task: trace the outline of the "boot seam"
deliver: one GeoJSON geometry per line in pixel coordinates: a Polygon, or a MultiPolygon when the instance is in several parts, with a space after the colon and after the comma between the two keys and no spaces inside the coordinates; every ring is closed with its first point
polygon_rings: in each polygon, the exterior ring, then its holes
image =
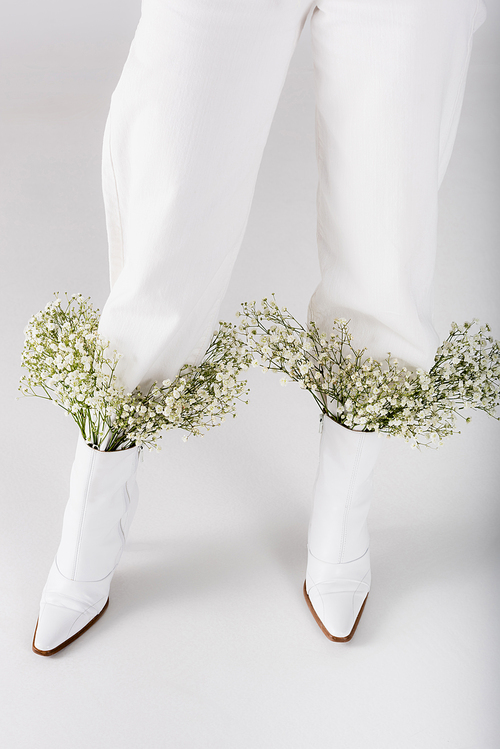
{"type": "Polygon", "coordinates": [[[337,565],[339,564],[346,565],[360,560],[365,557],[370,547],[368,546],[363,554],[356,558],[352,560],[341,562],[331,562],[320,558],[313,554],[307,546],[308,551],[311,556],[316,560],[325,564],[337,565]]]}
{"type": "Polygon", "coordinates": [[[358,586],[354,592],[354,596],[357,593],[361,586],[365,586],[369,588],[370,590],[370,585],[368,582],[364,582],[369,575],[371,570],[368,570],[363,577],[359,582],[358,586]]]}
{"type": "MultiPolygon", "coordinates": [[[[105,595],[95,603],[90,605],[82,612],[78,615],[68,630],[68,634],[82,617],[87,616],[89,611],[93,608],[96,612],[95,617],[101,612],[98,612],[96,607],[101,601],[106,599],[105,595]]],[[[81,627],[76,631],[80,631],[81,627]]]]}
{"type": "MultiPolygon", "coordinates": [[[[348,583],[353,583],[353,590],[335,590],[322,593],[318,591],[318,594],[323,597],[329,595],[335,595],[348,593],[352,593],[353,596],[359,591],[361,586],[365,586],[369,591],[369,585],[364,580],[360,581],[354,578],[342,578],[341,581],[348,583]]],[[[309,593],[323,585],[334,585],[338,580],[331,580],[318,583],[313,583],[309,589],[309,593]]]]}
{"type": "MultiPolygon", "coordinates": [[[[53,603],[49,601],[45,601],[45,605],[48,605],[57,608],[62,608],[62,609],[75,611],[75,615],[79,616],[87,611],[89,607],[96,605],[94,604],[88,604],[83,612],[78,611],[75,609],[70,609],[64,602],[65,600],[77,603],[78,604],[82,604],[82,599],[72,595],[65,593],[61,592],[57,592],[57,596],[61,601],[61,603],[53,603]]],[[[102,600],[102,596],[99,600],[98,601],[102,600]]]]}
{"type": "Polygon", "coordinates": [[[125,534],[123,526],[123,520],[127,515],[130,510],[131,502],[131,498],[128,486],[130,479],[128,479],[125,484],[125,496],[127,504],[126,510],[122,517],[119,520],[119,527],[122,538],[122,551],[126,541],[125,534]]]}
{"type": "Polygon", "coordinates": [[[71,582],[81,583],[85,584],[86,583],[99,583],[104,581],[114,573],[118,566],[120,560],[118,560],[109,573],[108,573],[103,577],[98,579],[88,580],[74,580],[76,579],[66,577],[60,570],[57,563],[57,557],[55,563],[58,573],[65,579],[71,582]]]}

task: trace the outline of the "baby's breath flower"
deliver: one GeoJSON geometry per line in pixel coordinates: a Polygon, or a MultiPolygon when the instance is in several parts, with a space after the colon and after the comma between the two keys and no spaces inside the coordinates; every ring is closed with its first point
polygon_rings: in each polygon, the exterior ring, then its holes
{"type": "Polygon", "coordinates": [[[302,389],[308,389],[324,413],[349,428],[361,426],[366,430],[401,436],[413,446],[442,444],[444,438],[456,432],[457,419],[465,409],[483,410],[493,417],[500,402],[500,344],[491,337],[489,325],[482,326],[473,334],[472,329],[479,321],[467,322],[460,326],[452,322],[450,334],[437,350],[434,363],[428,373],[421,369],[411,370],[389,354],[382,363],[366,356],[365,349],[354,350],[348,321],[343,318],[335,319],[329,338],[312,321],[306,329],[284,308],[278,307],[273,296],[272,300],[263,299],[258,310],[255,302],[243,303],[239,318],[239,333],[252,357],[252,364],[262,366],[262,371],[276,371],[282,374],[280,385],[296,380],[302,389]]]}
{"type": "Polygon", "coordinates": [[[26,327],[22,364],[28,372],[22,377],[19,389],[24,394],[51,400],[72,415],[86,441],[108,451],[137,446],[157,447],[161,431],[179,427],[189,434],[201,435],[202,431],[222,423],[226,414],[235,415],[235,404],[247,396],[246,383],[236,377],[251,364],[252,357],[241,344],[234,326],[221,322],[200,365],[183,367],[174,381],[164,380],[161,385],[154,383],[145,394],[138,388],[131,393],[125,391],[115,376],[116,365],[121,356],[118,352],[108,353],[108,343],[98,334],[99,314],[82,295],[66,296],[65,306],[59,297],[33,316],[26,327]]]}

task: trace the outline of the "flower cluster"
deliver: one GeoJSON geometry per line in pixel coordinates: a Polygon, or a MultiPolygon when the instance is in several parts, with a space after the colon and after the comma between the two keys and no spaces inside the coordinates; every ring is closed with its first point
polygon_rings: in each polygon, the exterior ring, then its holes
{"type": "Polygon", "coordinates": [[[200,366],[185,365],[173,381],[166,380],[161,384],[154,383],[145,394],[138,387],[130,394],[118,382],[115,372],[120,356],[117,352],[109,353],[109,344],[98,333],[99,311],[92,307],[90,300],[76,294],[63,301],[58,297],[30,319],[25,332],[25,343],[22,355],[22,365],[28,371],[21,379],[19,390],[25,395],[45,398],[60,406],[73,417],[86,441],[96,447],[111,451],[136,446],[158,447],[157,441],[161,431],[179,427],[194,435],[222,423],[227,415],[235,415],[236,400],[243,400],[247,394],[246,381],[237,379],[239,374],[249,366],[251,356],[240,341],[235,327],[228,323],[220,323],[200,366]]]}
{"type": "Polygon", "coordinates": [[[242,304],[239,329],[245,345],[253,356],[252,365],[282,373],[281,384],[286,385],[288,381],[297,381],[301,387],[309,391],[324,413],[346,427],[401,436],[414,445],[441,444],[444,438],[456,432],[457,418],[463,410],[470,408],[482,410],[493,417],[500,402],[500,344],[489,335],[489,326],[478,327],[478,321],[460,326],[453,323],[449,336],[437,351],[432,368],[427,373],[420,369],[413,371],[401,365],[390,355],[382,362],[366,356],[366,349],[354,350],[347,320],[336,319],[329,337],[312,322],[305,328],[284,308],[279,308],[273,296],[272,300],[263,299],[259,310],[255,302],[242,304]]]}

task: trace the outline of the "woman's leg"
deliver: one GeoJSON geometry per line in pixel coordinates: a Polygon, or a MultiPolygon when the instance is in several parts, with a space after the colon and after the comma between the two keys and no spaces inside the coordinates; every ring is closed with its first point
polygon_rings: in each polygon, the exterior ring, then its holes
{"type": "MultiPolygon", "coordinates": [[[[185,361],[202,355],[210,339],[220,304],[243,236],[262,152],[291,56],[307,13],[309,2],[276,3],[272,0],[209,0],[146,0],[141,19],[125,68],[113,98],[106,130],[104,157],[104,192],[110,244],[112,291],[101,317],[101,331],[122,354],[119,375],[130,390],[140,383],[174,376],[185,361]]],[[[85,632],[106,610],[110,585],[137,502],[135,479],[138,451],[97,452],[80,440],[74,464],[61,541],[44,589],[33,644],[36,653],[51,656],[85,632]]]]}
{"type": "Polygon", "coordinates": [[[269,0],[144,0],[143,13],[121,79],[113,95],[106,131],[104,154],[104,190],[109,238],[112,291],[102,313],[100,331],[123,356],[118,373],[128,388],[173,376],[186,361],[194,362],[203,355],[217,320],[218,311],[243,237],[261,157],[290,60],[311,3],[307,0],[279,3],[269,0]]]}
{"type": "MultiPolygon", "coordinates": [[[[356,347],[366,347],[373,358],[384,359],[388,352],[410,366],[429,368],[438,343],[432,324],[432,283],[436,242],[438,189],[449,160],[459,119],[474,29],[484,20],[483,0],[320,0],[312,18],[313,47],[317,89],[318,239],[322,279],[312,299],[309,312],[320,328],[328,332],[335,317],[350,319],[356,347]]],[[[317,622],[330,639],[344,641],[352,638],[370,588],[370,562],[366,522],[371,498],[371,475],[379,448],[377,435],[352,433],[327,419],[324,425],[309,534],[305,597],[317,622]]]]}

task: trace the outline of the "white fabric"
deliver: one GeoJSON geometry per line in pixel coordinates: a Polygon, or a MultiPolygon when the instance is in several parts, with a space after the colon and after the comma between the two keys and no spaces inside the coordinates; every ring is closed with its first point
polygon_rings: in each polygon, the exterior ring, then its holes
{"type": "Polygon", "coordinates": [[[483,0],[321,0],[317,6],[309,0],[209,0],[144,0],[142,16],[122,75],[112,98],[104,143],[103,180],[109,241],[112,291],[102,313],[101,332],[124,356],[117,371],[128,388],[174,376],[184,361],[198,361],[209,342],[245,229],[262,153],[293,50],[310,10],[317,95],[318,203],[318,242],[322,280],[312,299],[310,315],[327,331],[334,317],[350,318],[356,345],[367,346],[370,354],[382,359],[390,352],[411,366],[429,367],[437,342],[432,323],[432,280],[436,242],[437,192],[451,153],[462,102],[473,33],[486,17],[483,0]]]}

